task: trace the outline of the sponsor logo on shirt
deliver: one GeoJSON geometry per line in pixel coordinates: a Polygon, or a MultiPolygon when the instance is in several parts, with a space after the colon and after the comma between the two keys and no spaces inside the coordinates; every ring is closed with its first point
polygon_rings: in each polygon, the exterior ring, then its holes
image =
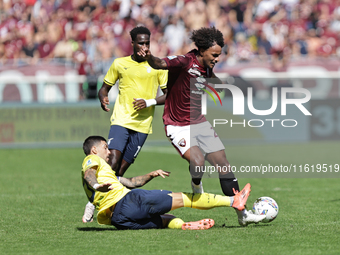
{"type": "Polygon", "coordinates": [[[203,78],[205,77],[197,77],[196,79],[195,86],[197,90],[192,90],[191,93],[193,94],[202,95],[204,92],[205,87],[206,87],[204,83],[205,82],[207,81],[203,78]]]}
{"type": "Polygon", "coordinates": [[[190,75],[201,76],[201,72],[199,71],[195,68],[190,68],[188,71],[188,73],[192,74],[190,75]]]}
{"type": "Polygon", "coordinates": [[[206,87],[204,83],[205,82],[207,81],[202,77],[198,77],[197,76],[195,85],[197,89],[204,89],[206,87]]]}
{"type": "Polygon", "coordinates": [[[92,164],[92,160],[90,159],[89,159],[86,164],[88,166],[92,164]]]}
{"type": "Polygon", "coordinates": [[[194,94],[201,95],[205,92],[198,90],[199,91],[195,90],[192,90],[191,93],[194,94]]]}

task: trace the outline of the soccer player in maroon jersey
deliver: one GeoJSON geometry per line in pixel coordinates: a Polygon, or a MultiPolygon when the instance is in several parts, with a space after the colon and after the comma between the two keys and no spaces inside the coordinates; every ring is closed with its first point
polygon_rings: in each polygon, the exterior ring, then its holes
{"type": "MultiPolygon", "coordinates": [[[[201,113],[201,98],[202,92],[195,82],[189,82],[194,79],[201,80],[205,78],[217,78],[213,71],[214,66],[219,60],[224,42],[222,33],[214,27],[193,30],[191,38],[197,48],[184,55],[178,56],[172,56],[162,59],[156,57],[152,55],[150,49],[144,47],[137,53],[146,59],[153,69],[165,69],[169,70],[167,87],[168,91],[164,109],[163,120],[167,136],[183,158],[189,162],[192,179],[192,186],[194,193],[204,193],[201,180],[203,176],[204,172],[196,169],[204,169],[205,159],[217,169],[230,169],[223,144],[215,132],[211,125],[201,113]]],[[[237,179],[231,171],[219,171],[219,177],[221,186],[223,193],[227,196],[233,196],[239,192],[239,187],[237,179]]],[[[238,215],[239,224],[243,226],[261,221],[263,218],[253,214],[251,211],[244,210],[242,211],[236,211],[238,215]]]]}

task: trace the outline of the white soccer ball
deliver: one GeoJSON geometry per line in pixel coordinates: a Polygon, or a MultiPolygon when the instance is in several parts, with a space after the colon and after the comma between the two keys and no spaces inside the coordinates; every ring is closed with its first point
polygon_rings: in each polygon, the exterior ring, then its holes
{"type": "Polygon", "coordinates": [[[254,202],[252,210],[254,214],[259,215],[266,215],[266,218],[261,222],[270,222],[274,220],[277,216],[279,211],[279,208],[277,203],[273,198],[267,197],[260,197],[254,202]]]}

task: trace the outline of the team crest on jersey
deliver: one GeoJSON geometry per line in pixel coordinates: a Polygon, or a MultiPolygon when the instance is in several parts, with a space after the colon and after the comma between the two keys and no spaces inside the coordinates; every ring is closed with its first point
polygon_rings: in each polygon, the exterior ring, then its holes
{"type": "Polygon", "coordinates": [[[150,66],[146,66],[147,70],[147,73],[151,73],[152,69],[150,66]]]}
{"type": "Polygon", "coordinates": [[[206,87],[204,83],[206,82],[206,79],[203,77],[197,77],[196,80],[195,84],[194,84],[196,88],[196,90],[192,90],[191,93],[196,94],[202,95],[204,92],[204,90],[206,87]]]}
{"type": "Polygon", "coordinates": [[[184,147],[186,146],[186,141],[183,137],[178,143],[179,146],[184,147]]]}
{"type": "Polygon", "coordinates": [[[90,159],[89,159],[86,164],[88,166],[92,164],[92,160],[90,159]]]}

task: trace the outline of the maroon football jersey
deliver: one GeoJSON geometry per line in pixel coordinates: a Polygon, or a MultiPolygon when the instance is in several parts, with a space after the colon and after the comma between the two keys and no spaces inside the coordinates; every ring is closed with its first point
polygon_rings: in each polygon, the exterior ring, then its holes
{"type": "Polygon", "coordinates": [[[201,114],[201,96],[204,92],[195,86],[195,79],[199,77],[210,78],[212,74],[212,70],[209,68],[204,68],[198,61],[196,57],[197,50],[192,50],[185,55],[175,56],[170,56],[164,59],[167,64],[167,69],[169,70],[167,87],[168,91],[164,109],[163,120],[165,125],[170,125],[183,126],[193,124],[197,124],[206,121],[205,116],[201,114]]]}

